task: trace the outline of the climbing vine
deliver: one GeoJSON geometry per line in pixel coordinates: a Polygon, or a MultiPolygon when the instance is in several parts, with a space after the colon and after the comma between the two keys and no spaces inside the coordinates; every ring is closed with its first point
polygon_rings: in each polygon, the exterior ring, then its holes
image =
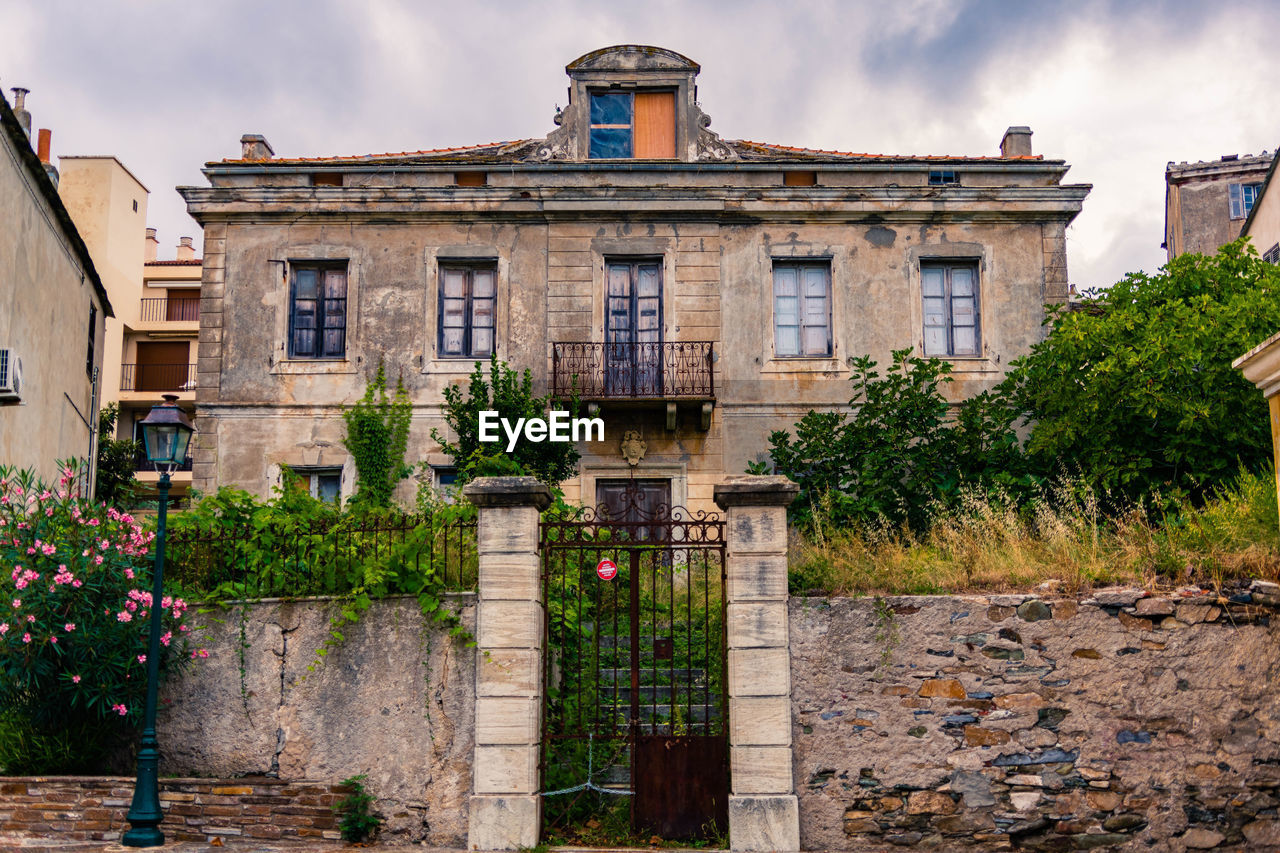
{"type": "Polygon", "coordinates": [[[394,392],[388,393],[385,368],[381,361],[373,381],[369,384],[362,399],[343,413],[347,433],[344,444],[351,453],[356,467],[357,481],[356,503],[371,507],[388,508],[392,503],[392,494],[397,484],[413,472],[405,462],[412,406],[402,378],[397,381],[394,392]]]}

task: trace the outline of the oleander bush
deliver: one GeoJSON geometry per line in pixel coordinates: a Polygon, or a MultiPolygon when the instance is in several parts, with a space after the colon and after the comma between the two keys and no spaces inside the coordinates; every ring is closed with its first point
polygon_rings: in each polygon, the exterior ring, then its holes
{"type": "MultiPolygon", "coordinates": [[[[6,586],[0,604],[0,764],[8,774],[97,771],[106,755],[140,723],[144,709],[150,619],[157,617],[151,594],[153,532],[139,520],[112,507],[78,498],[74,485],[83,474],[80,462],[65,462],[57,485],[45,485],[32,472],[0,466],[0,582],[6,586]]],[[[157,613],[164,621],[160,665],[162,674],[209,652],[194,645],[184,600],[165,596],[157,613]]]]}

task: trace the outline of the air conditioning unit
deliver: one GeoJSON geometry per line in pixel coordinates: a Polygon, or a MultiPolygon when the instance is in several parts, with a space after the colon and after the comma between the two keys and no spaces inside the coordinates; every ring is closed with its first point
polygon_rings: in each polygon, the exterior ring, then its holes
{"type": "Polygon", "coordinates": [[[17,402],[21,400],[22,388],[22,362],[13,349],[0,348],[0,402],[17,402]]]}

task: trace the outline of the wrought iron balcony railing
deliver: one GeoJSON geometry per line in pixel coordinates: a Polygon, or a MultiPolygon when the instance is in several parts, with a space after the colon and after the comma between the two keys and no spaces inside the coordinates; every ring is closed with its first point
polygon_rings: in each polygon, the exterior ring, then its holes
{"type": "Polygon", "coordinates": [[[150,297],[141,299],[141,321],[146,322],[185,322],[198,321],[200,316],[200,300],[197,292],[192,297],[178,298],[150,297]]]}
{"type": "Polygon", "coordinates": [[[584,400],[639,399],[670,400],[714,400],[713,343],[706,340],[644,343],[553,342],[552,395],[561,399],[575,395],[584,400]]]}
{"type": "Polygon", "coordinates": [[[132,364],[121,364],[121,391],[194,391],[196,387],[196,365],[184,362],[179,364],[156,364],[152,363],[132,364]]]}

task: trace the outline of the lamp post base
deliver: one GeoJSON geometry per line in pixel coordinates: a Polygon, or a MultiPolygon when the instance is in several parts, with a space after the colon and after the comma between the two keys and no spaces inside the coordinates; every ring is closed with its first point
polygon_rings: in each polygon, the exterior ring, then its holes
{"type": "Polygon", "coordinates": [[[156,826],[150,827],[135,827],[124,833],[121,839],[122,845],[130,847],[151,847],[164,846],[164,835],[156,826]]]}

